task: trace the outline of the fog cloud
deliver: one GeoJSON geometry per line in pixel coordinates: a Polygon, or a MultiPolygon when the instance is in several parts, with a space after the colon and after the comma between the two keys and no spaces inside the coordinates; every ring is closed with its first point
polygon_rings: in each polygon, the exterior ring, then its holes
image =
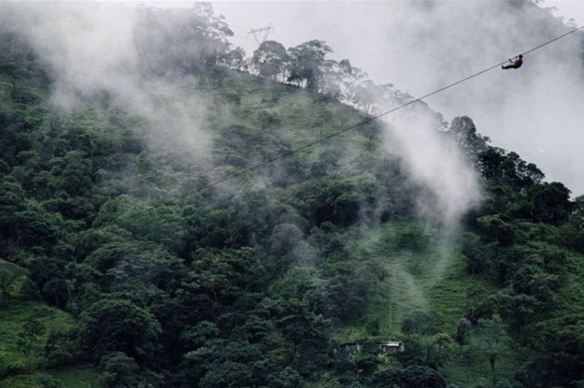
{"type": "Polygon", "coordinates": [[[481,196],[478,181],[478,176],[470,163],[464,156],[458,144],[452,136],[446,136],[441,130],[441,122],[426,110],[413,108],[395,114],[385,121],[392,124],[386,126],[385,139],[385,146],[388,152],[400,155],[404,162],[407,174],[414,183],[420,186],[427,195],[420,195],[417,199],[418,208],[422,216],[428,220],[441,223],[444,228],[443,232],[454,232],[462,216],[480,202],[481,196]]]}
{"type": "Polygon", "coordinates": [[[205,111],[204,99],[197,93],[195,80],[191,77],[173,77],[171,73],[163,76],[145,75],[137,43],[143,30],[139,28],[141,13],[144,9],[131,5],[103,3],[6,3],[1,5],[4,27],[22,33],[48,68],[53,80],[52,102],[57,107],[68,111],[84,107],[84,103],[96,97],[107,97],[115,107],[122,108],[144,120],[149,133],[148,141],[183,147],[198,159],[207,154],[209,138],[202,127],[205,111]]]}

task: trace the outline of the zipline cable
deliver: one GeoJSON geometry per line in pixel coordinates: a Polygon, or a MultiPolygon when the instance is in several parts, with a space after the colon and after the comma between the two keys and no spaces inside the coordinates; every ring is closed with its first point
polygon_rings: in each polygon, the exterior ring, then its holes
{"type": "MultiPolygon", "coordinates": [[[[242,176],[251,171],[259,169],[274,162],[305,150],[330,139],[367,124],[382,117],[407,107],[449,89],[501,66],[509,61],[507,59],[461,79],[424,95],[370,117],[353,125],[341,129],[324,136],[291,150],[279,154],[247,168],[239,172],[227,176],[221,179],[211,182],[195,192],[199,193],[230,180],[242,176]]],[[[551,39],[520,54],[525,56],[578,31],[584,28],[584,24],[565,33],[551,39]]]]}
{"type": "Polygon", "coordinates": [[[582,25],[569,31],[565,33],[555,37],[545,42],[526,51],[520,54],[523,55],[527,55],[548,45],[569,35],[574,33],[584,28],[584,25],[582,25]]]}

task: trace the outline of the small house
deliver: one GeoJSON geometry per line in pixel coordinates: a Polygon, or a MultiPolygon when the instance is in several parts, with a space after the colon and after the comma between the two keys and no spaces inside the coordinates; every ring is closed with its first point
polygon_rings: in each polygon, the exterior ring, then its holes
{"type": "Polygon", "coordinates": [[[380,343],[380,348],[382,352],[390,353],[394,353],[403,352],[405,349],[403,342],[399,341],[384,341],[380,343]]]}

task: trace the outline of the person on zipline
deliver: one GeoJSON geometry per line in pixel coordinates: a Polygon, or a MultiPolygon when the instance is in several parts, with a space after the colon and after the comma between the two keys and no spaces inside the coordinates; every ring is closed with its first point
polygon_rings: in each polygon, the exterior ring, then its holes
{"type": "Polygon", "coordinates": [[[502,65],[502,69],[517,69],[521,67],[523,63],[523,56],[521,55],[519,55],[514,58],[510,59],[508,63],[502,65]]]}

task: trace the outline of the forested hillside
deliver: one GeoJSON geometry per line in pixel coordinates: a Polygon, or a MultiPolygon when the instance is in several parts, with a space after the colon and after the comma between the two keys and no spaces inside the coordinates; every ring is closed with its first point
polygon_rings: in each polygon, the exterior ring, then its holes
{"type": "MultiPolygon", "coordinates": [[[[325,57],[331,50],[324,42],[312,41],[288,50],[276,42],[264,42],[247,63],[243,52],[229,45],[230,28],[206,5],[187,11],[143,9],[138,58],[131,89],[114,89],[105,84],[88,92],[71,87],[67,105],[54,96],[63,93],[61,75],[23,32],[10,23],[0,26],[0,387],[520,387],[584,387],[584,203],[559,182],[545,182],[543,172],[517,155],[492,146],[467,116],[435,129],[437,136],[457,145],[479,178],[483,200],[464,214],[455,227],[420,214],[420,197],[432,203],[434,194],[410,176],[402,154],[387,151],[387,126],[377,120],[284,158],[278,156],[365,119],[380,94],[392,101],[404,101],[410,97],[390,87],[371,85],[348,61],[333,62],[325,57]],[[388,341],[403,341],[403,352],[384,352],[378,345],[388,341]],[[256,170],[257,163],[277,159],[256,170]]],[[[420,109],[440,121],[441,117],[422,103],[420,109]]]]}

